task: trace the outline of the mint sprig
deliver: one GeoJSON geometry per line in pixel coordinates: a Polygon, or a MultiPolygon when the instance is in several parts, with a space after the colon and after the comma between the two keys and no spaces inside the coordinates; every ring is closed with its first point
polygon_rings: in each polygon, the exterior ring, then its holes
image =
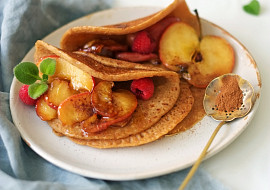
{"type": "Polygon", "coordinates": [[[260,3],[256,0],[252,0],[250,3],[243,6],[244,11],[245,11],[250,14],[257,15],[259,15],[260,11],[260,3]]]}
{"type": "Polygon", "coordinates": [[[56,67],[56,60],[51,58],[46,58],[40,63],[39,67],[35,64],[31,62],[22,62],[15,66],[13,71],[15,76],[21,83],[29,85],[28,93],[31,98],[36,99],[46,92],[48,88],[48,77],[54,75],[56,67]],[[39,70],[42,74],[42,77],[39,76],[39,70]]]}
{"type": "Polygon", "coordinates": [[[34,83],[38,80],[42,80],[39,76],[39,70],[37,66],[34,63],[30,62],[23,62],[19,64],[14,68],[14,74],[17,79],[22,83],[25,84],[30,85],[34,83]]]}

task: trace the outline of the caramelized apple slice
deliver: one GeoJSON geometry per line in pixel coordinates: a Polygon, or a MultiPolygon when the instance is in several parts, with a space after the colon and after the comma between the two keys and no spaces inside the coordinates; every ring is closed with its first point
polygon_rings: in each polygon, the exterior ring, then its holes
{"type": "Polygon", "coordinates": [[[110,126],[119,124],[123,127],[123,123],[126,124],[135,110],[137,106],[137,99],[135,95],[129,91],[127,90],[119,90],[117,91],[112,93],[114,110],[115,109],[117,111],[117,115],[113,117],[104,117],[99,120],[97,120],[93,123],[85,122],[83,126],[83,131],[86,133],[93,133],[102,131],[106,129],[110,126]],[[122,124],[120,123],[123,122],[122,124]]]}
{"type": "Polygon", "coordinates": [[[131,92],[127,90],[120,89],[114,92],[113,93],[113,103],[115,108],[117,112],[117,115],[113,118],[119,118],[117,122],[119,122],[129,117],[135,110],[137,106],[137,99],[135,95],[131,92]]]}
{"type": "Polygon", "coordinates": [[[37,100],[35,108],[36,110],[37,115],[42,119],[40,120],[46,121],[53,120],[51,119],[57,118],[57,111],[49,106],[46,102],[44,98],[44,96],[42,96],[37,100]]]}
{"type": "Polygon", "coordinates": [[[94,114],[93,112],[93,108],[91,104],[91,93],[89,92],[84,92],[82,93],[73,95],[66,99],[59,105],[58,110],[58,117],[63,124],[66,125],[72,125],[77,122],[80,122],[85,120],[94,114]]]}
{"type": "Polygon", "coordinates": [[[57,58],[56,69],[54,76],[54,77],[58,77],[63,79],[67,79],[70,80],[71,85],[73,86],[74,90],[87,90],[91,92],[93,90],[94,84],[94,79],[92,76],[80,69],[67,62],[67,61],[61,58],[60,58],[58,60],[57,58]]]}
{"type": "Polygon", "coordinates": [[[57,109],[60,104],[67,98],[71,96],[76,93],[70,86],[68,82],[63,80],[56,79],[50,84],[50,88],[49,88],[47,93],[45,97],[45,99],[49,106],[55,109],[57,109]]]}
{"type": "Polygon", "coordinates": [[[112,87],[114,86],[114,82],[102,81],[100,82],[99,82],[93,90],[91,98],[91,102],[93,106],[97,113],[103,116],[110,117],[116,115],[116,112],[113,105],[112,100],[112,87]]]}
{"type": "Polygon", "coordinates": [[[56,67],[55,74],[52,76],[50,76],[48,81],[51,82],[56,78],[64,79],[69,80],[74,90],[86,90],[91,92],[93,90],[94,84],[94,78],[90,75],[86,73],[82,70],[74,66],[62,58],[59,57],[54,55],[50,55],[52,56],[47,56],[43,58],[39,59],[41,60],[37,62],[37,66],[39,66],[40,62],[44,59],[49,57],[50,58],[56,59],[56,67]]]}

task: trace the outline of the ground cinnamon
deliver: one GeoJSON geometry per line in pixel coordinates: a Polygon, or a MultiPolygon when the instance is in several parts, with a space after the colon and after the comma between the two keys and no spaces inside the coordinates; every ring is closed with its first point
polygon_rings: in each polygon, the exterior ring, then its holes
{"type": "Polygon", "coordinates": [[[231,112],[236,110],[240,108],[243,102],[243,93],[238,84],[237,78],[234,76],[229,75],[222,78],[222,85],[220,91],[220,92],[217,97],[215,103],[216,107],[218,110],[219,111],[231,112]]]}

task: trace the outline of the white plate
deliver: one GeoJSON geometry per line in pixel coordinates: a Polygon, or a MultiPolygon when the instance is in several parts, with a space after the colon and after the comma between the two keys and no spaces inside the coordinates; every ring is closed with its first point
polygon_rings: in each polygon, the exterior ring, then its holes
{"type": "MultiPolygon", "coordinates": [[[[113,180],[126,180],[147,178],[169,173],[180,170],[192,165],[195,161],[218,123],[209,117],[206,117],[190,130],[172,137],[167,137],[152,143],[137,147],[113,149],[97,149],[75,144],[65,137],[61,138],[56,136],[46,122],[41,121],[36,114],[34,107],[25,106],[19,99],[18,92],[21,85],[18,81],[14,79],[11,87],[10,98],[10,106],[13,119],[14,122],[20,132],[22,137],[32,149],[45,159],[58,166],[67,170],[89,177],[113,180]]],[[[252,84],[256,93],[256,101],[254,106],[250,113],[245,117],[234,121],[222,127],[215,139],[211,147],[207,158],[222,150],[241,134],[250,122],[254,115],[259,103],[261,86],[260,75],[254,60],[244,46],[227,32],[221,28],[207,21],[202,20],[203,30],[204,34],[214,34],[226,38],[232,45],[236,54],[236,64],[233,72],[238,74],[252,84]]],[[[57,30],[42,40],[54,45],[59,46],[59,42],[62,35],[66,30],[72,26],[85,25],[101,25],[112,24],[133,19],[156,12],[160,8],[146,7],[129,8],[124,8],[108,10],[96,13],[89,16],[83,17],[57,30]]],[[[25,57],[22,61],[33,61],[34,47],[25,57]]]]}

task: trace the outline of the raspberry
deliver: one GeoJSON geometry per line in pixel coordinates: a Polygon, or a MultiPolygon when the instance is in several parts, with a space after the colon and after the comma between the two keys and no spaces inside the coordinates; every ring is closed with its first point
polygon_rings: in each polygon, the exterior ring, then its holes
{"type": "Polygon", "coordinates": [[[150,78],[140,78],[142,79],[133,80],[130,87],[132,92],[136,95],[136,97],[144,100],[148,100],[149,99],[153,96],[154,92],[154,84],[152,79],[150,78]]]}
{"type": "Polygon", "coordinates": [[[140,31],[142,32],[138,32],[137,35],[136,35],[132,45],[132,51],[135,52],[144,54],[148,54],[152,52],[154,48],[153,46],[153,42],[152,42],[148,32],[146,31],[140,31]]]}
{"type": "Polygon", "coordinates": [[[31,98],[28,93],[28,89],[29,85],[24,85],[20,88],[19,95],[19,96],[22,102],[28,105],[34,105],[36,104],[36,100],[31,98]]]}

